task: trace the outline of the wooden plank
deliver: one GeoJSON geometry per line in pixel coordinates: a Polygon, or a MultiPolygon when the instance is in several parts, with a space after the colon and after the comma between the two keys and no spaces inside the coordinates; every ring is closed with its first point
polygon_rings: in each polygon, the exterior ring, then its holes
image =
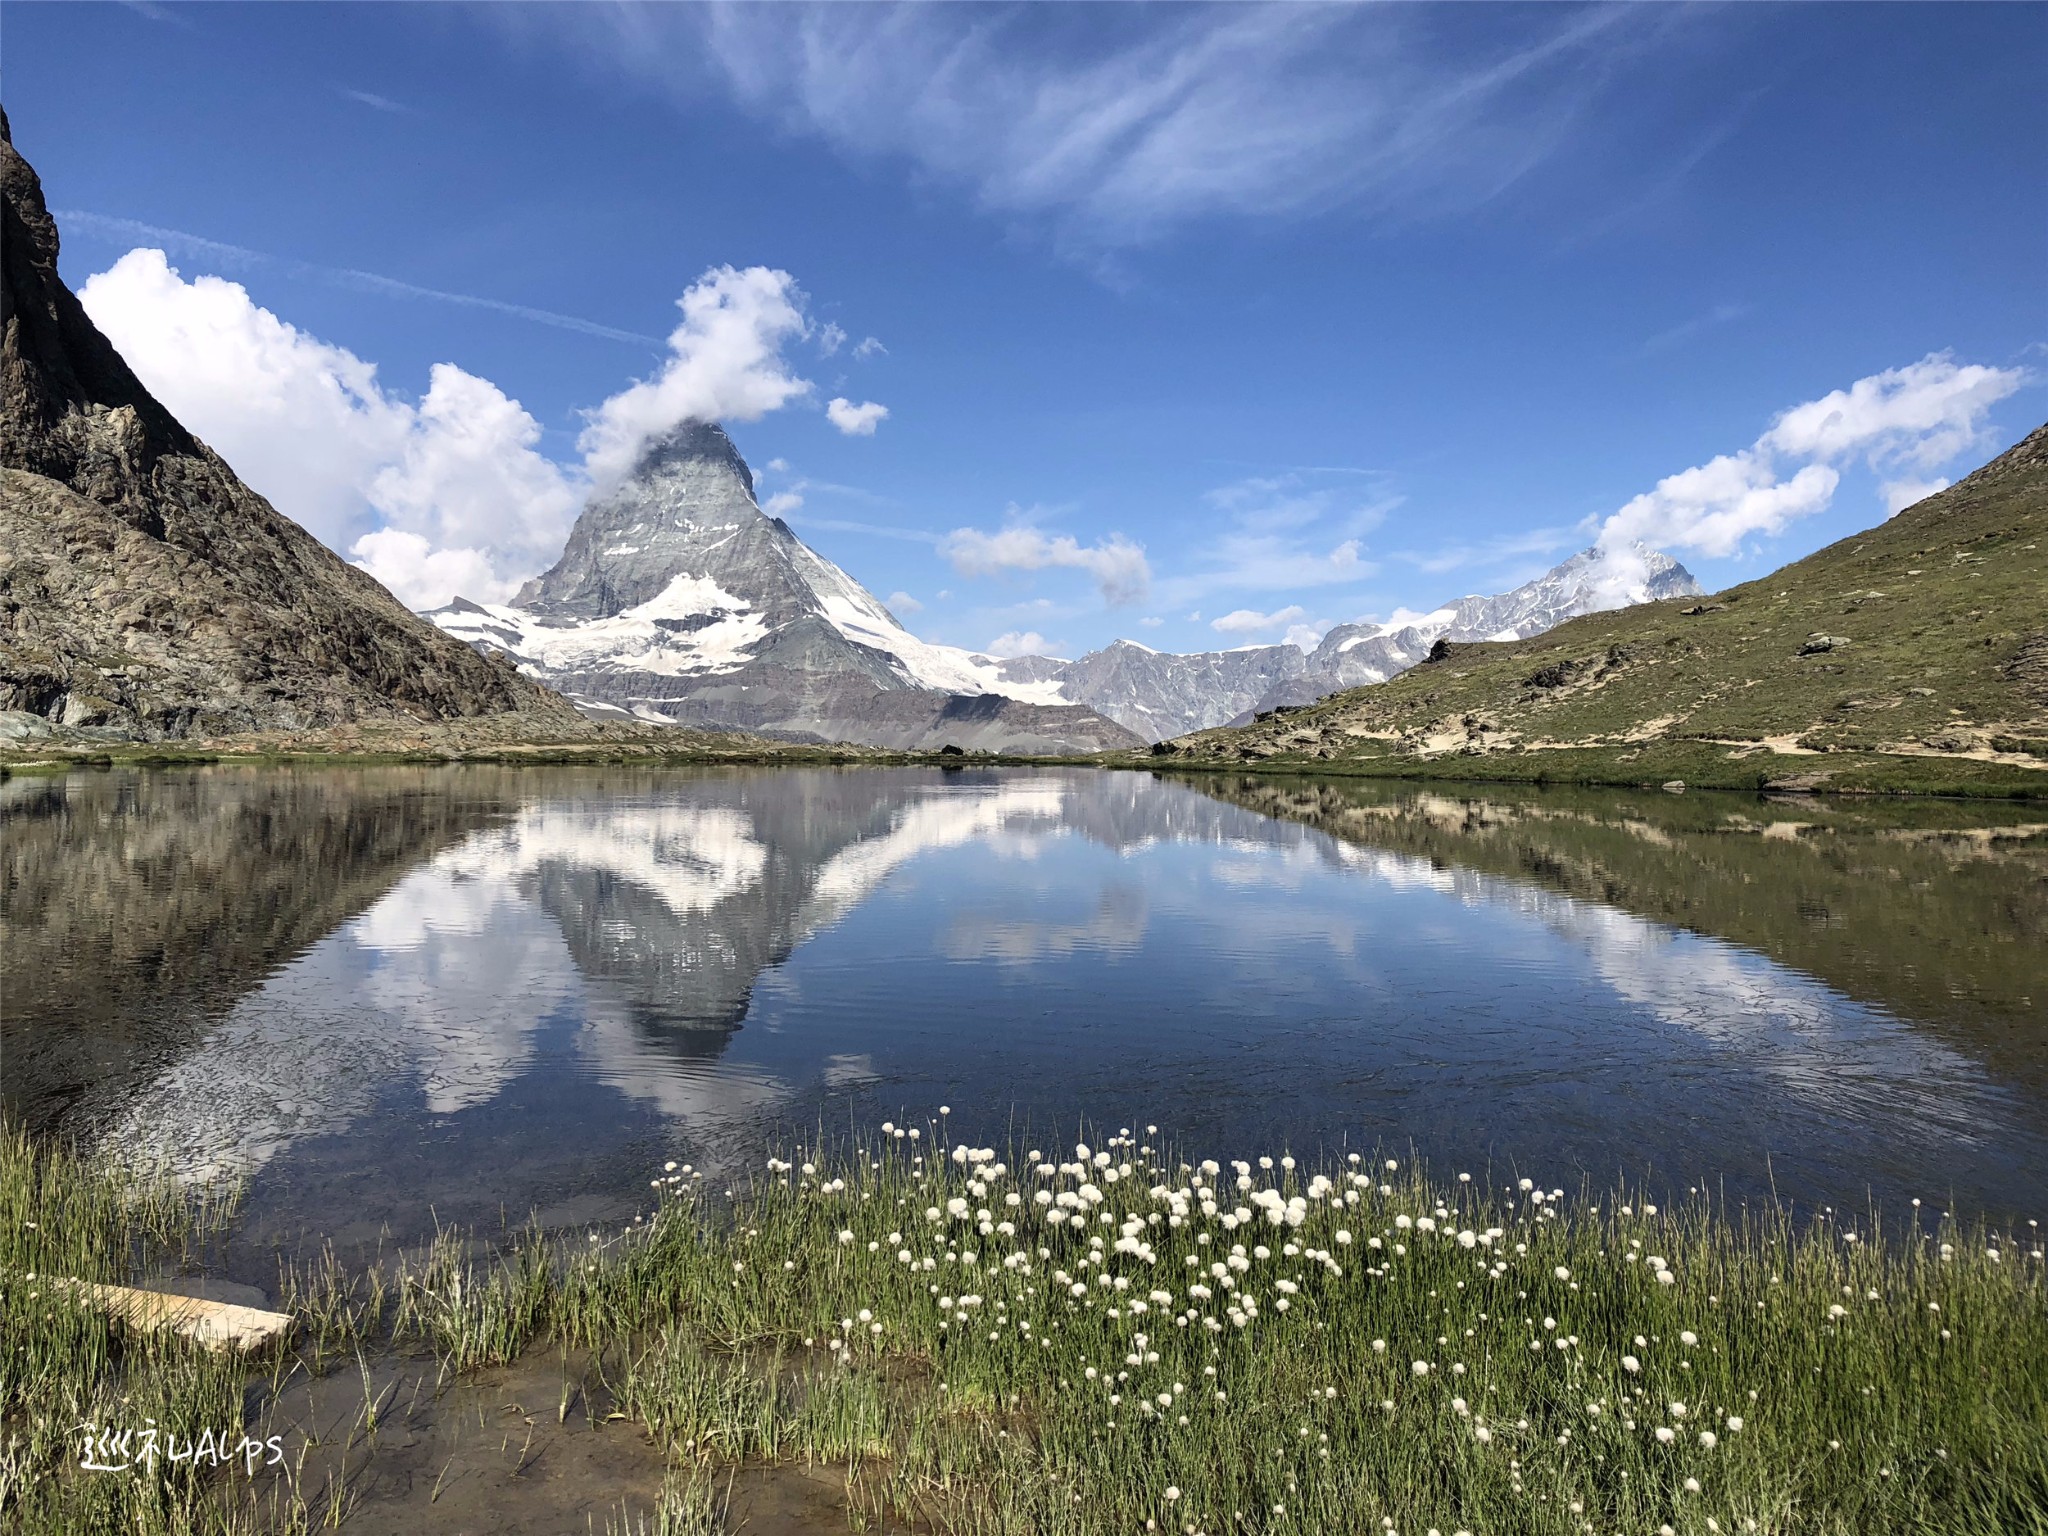
{"type": "Polygon", "coordinates": [[[288,1314],[200,1298],[114,1285],[72,1282],[88,1299],[134,1327],[152,1330],[166,1328],[215,1350],[241,1350],[257,1347],[292,1333],[296,1320],[288,1314]]]}

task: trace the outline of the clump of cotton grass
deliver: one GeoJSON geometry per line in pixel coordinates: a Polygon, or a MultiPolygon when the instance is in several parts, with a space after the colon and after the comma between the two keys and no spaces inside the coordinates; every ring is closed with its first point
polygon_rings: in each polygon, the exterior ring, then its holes
{"type": "Polygon", "coordinates": [[[1516,1529],[1579,1506],[1567,1528],[1765,1529],[1790,1502],[1840,1530],[1895,1526],[1915,1510],[1978,1510],[1993,1529],[2048,1472],[2037,1427],[2048,1415],[2048,1354],[2042,1266],[2015,1237],[1945,1226],[1894,1240],[1875,1221],[1798,1223],[1780,1211],[1727,1212],[1698,1194],[1666,1209],[1625,1188],[1597,1197],[1537,1180],[1431,1179],[1409,1159],[1272,1153],[1182,1158],[1147,1128],[1001,1148],[959,1140],[949,1119],[842,1146],[804,1146],[770,1159],[729,1201],[695,1180],[659,1183],[660,1210],[627,1241],[565,1270],[547,1333],[629,1353],[622,1401],[678,1458],[811,1456],[888,1470],[856,1481],[874,1509],[955,1529],[1237,1529],[1254,1516],[1273,1529],[1516,1529]]]}

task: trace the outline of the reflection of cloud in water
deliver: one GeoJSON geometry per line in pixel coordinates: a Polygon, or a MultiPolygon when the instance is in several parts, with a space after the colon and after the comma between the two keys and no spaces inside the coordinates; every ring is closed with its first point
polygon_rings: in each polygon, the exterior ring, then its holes
{"type": "Polygon", "coordinates": [[[1442,869],[1424,859],[1334,841],[1342,862],[1397,890],[1428,888],[1469,907],[1501,909],[1540,923],[1584,953],[1601,981],[1623,1000],[1659,1021],[1739,1057],[1741,1064],[1818,1106],[1837,1112],[1858,1095],[1912,1103],[1916,1117],[1930,1130],[1969,1140],[1978,1074],[1966,1058],[1764,956],[1536,886],[1462,868],[1442,869]]]}
{"type": "Polygon", "coordinates": [[[826,1058],[821,1075],[822,1082],[828,1088],[836,1090],[854,1089],[881,1081],[881,1075],[877,1070],[869,1053],[831,1055],[826,1058]]]}
{"type": "Polygon", "coordinates": [[[995,918],[977,913],[961,913],[948,924],[939,940],[939,951],[950,959],[962,961],[989,960],[1006,964],[1022,964],[1084,952],[1131,955],[1139,949],[1147,929],[1146,895],[1137,885],[1117,880],[1102,889],[1095,914],[1087,921],[1069,924],[1018,918],[995,918]]]}
{"type": "Polygon", "coordinates": [[[953,792],[941,790],[924,795],[896,814],[886,834],[857,843],[834,856],[818,874],[802,923],[806,934],[831,926],[868,896],[894,870],[916,854],[1014,833],[1035,822],[1048,832],[1060,826],[1071,783],[1063,777],[1046,776],[953,792]]]}

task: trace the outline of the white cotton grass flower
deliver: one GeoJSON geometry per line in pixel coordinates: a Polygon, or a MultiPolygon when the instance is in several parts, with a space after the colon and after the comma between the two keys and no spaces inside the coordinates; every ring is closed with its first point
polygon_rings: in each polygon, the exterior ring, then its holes
{"type": "Polygon", "coordinates": [[[1638,1374],[1641,1370],[1641,1362],[1634,1354],[1624,1354],[1621,1358],[1621,1363],[1625,1371],[1631,1374],[1638,1374]]]}
{"type": "Polygon", "coordinates": [[[1701,1448],[1710,1450],[1715,1448],[1718,1442],[1718,1438],[1714,1432],[1709,1430],[1702,1430],[1697,1437],[1701,1448]]]}
{"type": "Polygon", "coordinates": [[[1673,1443],[1676,1437],[1674,1430],[1668,1426],[1657,1426],[1654,1432],[1655,1437],[1660,1444],[1668,1445],[1673,1443]]]}
{"type": "Polygon", "coordinates": [[[1697,1345],[1699,1341],[1697,1335],[1689,1330],[1682,1330],[1679,1335],[1680,1343],[1687,1347],[1692,1347],[1697,1345]]]}

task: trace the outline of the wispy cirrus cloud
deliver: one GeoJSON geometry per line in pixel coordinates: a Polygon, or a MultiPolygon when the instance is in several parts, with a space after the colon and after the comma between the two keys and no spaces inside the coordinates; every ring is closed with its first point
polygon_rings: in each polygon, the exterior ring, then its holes
{"type": "Polygon", "coordinates": [[[1221,592],[1282,592],[1353,584],[1373,576],[1380,566],[1366,556],[1364,539],[1402,500],[1386,475],[1364,472],[1365,485],[1359,486],[1360,472],[1342,469],[1300,470],[1243,478],[1208,491],[1203,500],[1225,519],[1221,530],[1194,550],[1188,567],[1160,580],[1162,601],[1175,606],[1221,592]]]}
{"type": "Polygon", "coordinates": [[[384,113],[395,115],[410,115],[413,109],[393,99],[376,93],[354,88],[342,87],[340,92],[345,98],[384,113]]]}
{"type": "Polygon", "coordinates": [[[1062,568],[1087,571],[1095,580],[1105,601],[1116,606],[1138,601],[1148,593],[1152,573],[1144,548],[1119,533],[1112,533],[1093,544],[1085,545],[1069,534],[1049,534],[1032,523],[1024,510],[1012,507],[1008,524],[993,533],[965,526],[952,531],[940,542],[939,551],[962,576],[996,576],[1014,572],[1029,573],[1062,568]]]}
{"type": "Polygon", "coordinates": [[[1534,555],[1550,555],[1569,547],[1584,535],[1564,528],[1538,528],[1523,533],[1504,535],[1483,541],[1446,545],[1429,552],[1399,551],[1389,556],[1428,574],[1442,574],[1461,569],[1481,568],[1534,555]]]}
{"type": "MultiPolygon", "coordinates": [[[[813,6],[802,8],[624,6],[576,13],[570,42],[600,48],[617,67],[691,99],[721,89],[755,115],[859,157],[904,160],[929,179],[963,188],[992,214],[1047,223],[1065,246],[1098,253],[1143,244],[1187,222],[1213,217],[1294,215],[1345,205],[1392,218],[1469,208],[1496,196],[1560,147],[1614,72],[1603,67],[1618,49],[1669,29],[1671,20],[1627,7],[1532,8],[1471,28],[1458,16],[1419,8],[1285,5],[1069,11],[1059,7],[813,6]]],[[[506,29],[562,28],[559,19],[514,8],[490,13],[506,29]]]]}
{"type": "Polygon", "coordinates": [[[1744,318],[1752,312],[1752,305],[1731,302],[1716,305],[1707,310],[1650,337],[1643,344],[1642,351],[1648,355],[1670,350],[1709,332],[1744,318]]]}

